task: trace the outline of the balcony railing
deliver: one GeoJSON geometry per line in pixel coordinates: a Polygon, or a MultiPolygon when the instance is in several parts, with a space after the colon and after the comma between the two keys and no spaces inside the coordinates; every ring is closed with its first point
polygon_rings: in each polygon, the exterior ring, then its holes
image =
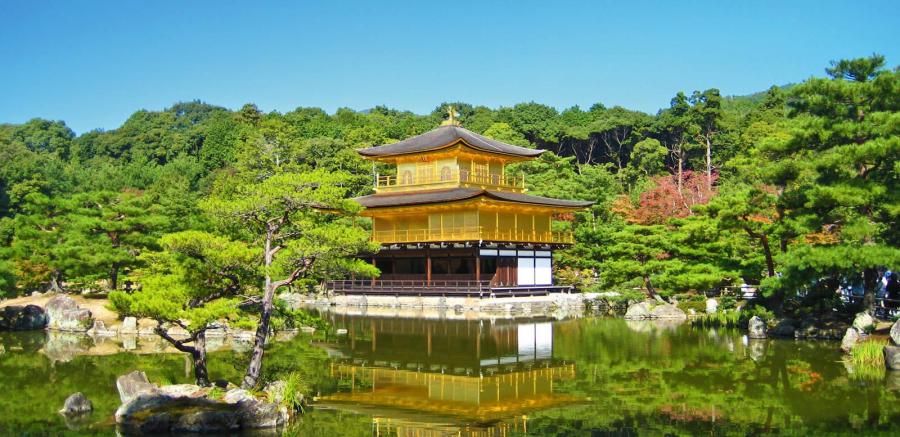
{"type": "Polygon", "coordinates": [[[485,241],[539,243],[570,244],[574,243],[573,234],[567,231],[535,231],[518,229],[500,230],[487,230],[477,226],[469,227],[450,227],[427,229],[412,229],[373,231],[372,240],[381,243],[406,243],[429,242],[474,241],[485,241]]]}
{"type": "Polygon", "coordinates": [[[572,293],[572,286],[537,285],[525,286],[492,286],[489,280],[428,280],[424,279],[407,280],[357,279],[355,280],[334,280],[326,282],[326,289],[336,294],[353,295],[431,296],[505,297],[546,295],[550,293],[572,293]]]}
{"type": "Polygon", "coordinates": [[[488,188],[503,189],[518,191],[524,191],[524,175],[516,176],[487,173],[472,172],[465,170],[446,172],[424,172],[417,174],[410,174],[398,176],[377,176],[375,188],[379,191],[401,191],[436,185],[461,186],[479,186],[488,188]]]}

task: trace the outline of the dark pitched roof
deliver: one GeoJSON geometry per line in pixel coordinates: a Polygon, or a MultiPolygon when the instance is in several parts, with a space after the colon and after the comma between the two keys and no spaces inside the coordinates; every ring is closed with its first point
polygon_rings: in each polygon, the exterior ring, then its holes
{"type": "Polygon", "coordinates": [[[364,156],[379,157],[399,155],[440,149],[455,143],[457,140],[461,140],[473,148],[487,152],[524,157],[535,157],[541,154],[545,150],[532,149],[508,144],[485,137],[455,125],[444,125],[425,133],[391,144],[361,149],[357,152],[364,156]]]}
{"type": "Polygon", "coordinates": [[[594,204],[594,201],[589,201],[567,200],[536,196],[513,192],[491,191],[485,191],[486,195],[495,199],[519,203],[526,203],[544,205],[566,207],[586,207],[594,204]]]}
{"type": "Polygon", "coordinates": [[[480,196],[484,196],[498,200],[520,203],[571,208],[583,208],[596,203],[591,201],[576,201],[556,199],[517,193],[493,191],[471,188],[454,188],[448,189],[426,191],[377,194],[359,197],[354,199],[364,207],[370,208],[406,206],[450,202],[475,198],[480,196]]]}

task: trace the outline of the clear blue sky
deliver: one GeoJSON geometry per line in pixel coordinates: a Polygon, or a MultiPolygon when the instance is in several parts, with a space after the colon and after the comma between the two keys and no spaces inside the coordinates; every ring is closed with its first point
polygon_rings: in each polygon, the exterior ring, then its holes
{"type": "Polygon", "coordinates": [[[0,0],[0,122],[20,123],[34,117],[64,120],[79,133],[96,128],[114,129],[137,109],[162,109],[175,102],[197,99],[235,109],[250,101],[264,110],[288,111],[299,106],[319,106],[331,112],[340,106],[363,110],[379,104],[426,114],[442,101],[462,101],[494,107],[532,100],[560,108],[597,102],[653,112],[666,105],[675,92],[717,87],[726,95],[741,95],[823,74],[829,60],[882,53],[891,67],[900,64],[900,3],[896,1],[685,1],[485,2],[447,1],[424,6],[421,2],[314,2],[76,1],[0,0]]]}

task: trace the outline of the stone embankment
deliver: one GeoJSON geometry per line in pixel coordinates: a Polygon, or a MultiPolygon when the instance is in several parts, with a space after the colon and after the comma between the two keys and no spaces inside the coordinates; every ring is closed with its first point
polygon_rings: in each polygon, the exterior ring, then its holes
{"type": "Polygon", "coordinates": [[[298,294],[282,294],[280,297],[289,303],[292,308],[312,308],[327,309],[332,312],[358,315],[374,315],[398,317],[440,318],[457,319],[479,317],[511,317],[541,315],[559,318],[582,315],[586,307],[591,306],[598,294],[566,293],[554,293],[546,296],[477,298],[426,296],[349,296],[345,295],[323,296],[313,296],[298,294]]]}

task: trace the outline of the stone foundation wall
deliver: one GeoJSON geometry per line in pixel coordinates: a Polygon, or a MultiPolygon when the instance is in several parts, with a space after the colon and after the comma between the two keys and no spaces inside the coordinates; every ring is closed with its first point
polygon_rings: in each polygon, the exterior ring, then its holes
{"type": "Polygon", "coordinates": [[[428,318],[459,318],[533,316],[570,317],[583,315],[585,305],[584,296],[580,294],[553,293],[545,296],[490,298],[451,297],[387,296],[356,296],[338,295],[327,297],[314,297],[303,295],[282,295],[281,297],[296,307],[317,308],[339,314],[428,318]]]}

